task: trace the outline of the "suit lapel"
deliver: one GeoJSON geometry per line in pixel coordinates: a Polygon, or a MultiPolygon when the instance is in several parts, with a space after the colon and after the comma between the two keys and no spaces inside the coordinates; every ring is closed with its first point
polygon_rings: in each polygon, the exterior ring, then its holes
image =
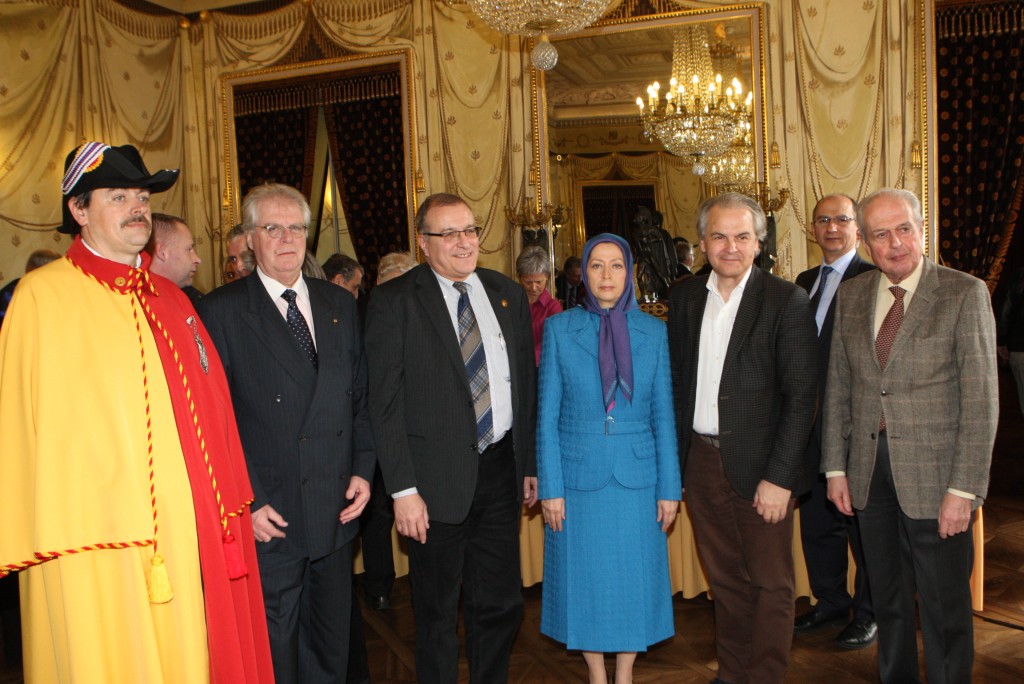
{"type": "Polygon", "coordinates": [[[332,377],[331,373],[339,373],[334,367],[340,356],[343,339],[338,329],[341,322],[339,310],[331,304],[327,297],[317,288],[310,287],[309,292],[319,364],[319,371],[316,375],[316,388],[313,399],[314,403],[321,398],[322,393],[329,391],[330,383],[320,379],[332,377]]]}
{"type": "Polygon", "coordinates": [[[913,338],[916,328],[931,317],[933,308],[938,296],[938,273],[933,263],[925,258],[921,277],[916,290],[911,301],[904,314],[904,318],[894,339],[889,358],[889,366],[893,359],[897,358],[902,348],[908,344],[907,340],[913,338]]]}
{"type": "Polygon", "coordinates": [[[419,267],[416,276],[416,295],[435,333],[438,337],[452,366],[458,371],[457,377],[461,378],[468,394],[470,390],[458,338],[438,280],[428,265],[424,264],[419,267]]]}
{"type": "MultiPolygon", "coordinates": [[[[723,366],[723,374],[736,360],[742,347],[750,333],[757,318],[761,304],[763,285],[762,275],[758,267],[752,265],[750,275],[745,286],[730,337],[727,353],[723,366]]],[[[735,289],[731,296],[735,296],[735,289]]]]}
{"type": "Polygon", "coordinates": [[[258,275],[254,273],[252,277],[246,279],[249,296],[249,307],[242,317],[248,325],[253,338],[263,344],[274,359],[300,384],[305,383],[312,384],[316,378],[316,373],[305,354],[300,347],[283,316],[270,298],[258,275]]]}

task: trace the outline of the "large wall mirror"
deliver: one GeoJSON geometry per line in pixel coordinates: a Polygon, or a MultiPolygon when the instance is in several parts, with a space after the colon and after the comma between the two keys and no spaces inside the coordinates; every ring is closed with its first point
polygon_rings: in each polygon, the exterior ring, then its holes
{"type": "Polygon", "coordinates": [[[708,10],[689,10],[640,17],[612,16],[573,36],[552,40],[559,53],[557,66],[545,73],[538,72],[537,126],[542,184],[539,203],[568,209],[554,241],[556,263],[582,251],[583,242],[600,228],[628,234],[628,226],[609,226],[608,221],[590,224],[585,219],[599,204],[615,209],[615,222],[629,221],[634,208],[628,202],[649,202],[636,186],[648,186],[655,197],[651,209],[661,214],[665,231],[695,241],[695,212],[705,196],[730,188],[752,193],[758,182],[766,182],[765,16],[761,4],[743,4],[708,10]],[[720,115],[699,121],[693,116],[709,106],[720,115]],[[660,89],[655,93],[649,89],[656,81],[660,89]],[[722,120],[736,126],[725,130],[722,120]],[[713,155],[700,152],[714,147],[713,155]]]}
{"type": "Polygon", "coordinates": [[[412,229],[415,206],[415,120],[410,87],[412,55],[407,49],[229,74],[222,78],[226,156],[224,223],[226,227],[240,221],[240,203],[247,190],[258,183],[280,182],[297,188],[310,199],[312,213],[308,249],[322,263],[331,253],[342,252],[357,258],[372,278],[379,258],[390,251],[409,250],[414,243],[412,229]]]}

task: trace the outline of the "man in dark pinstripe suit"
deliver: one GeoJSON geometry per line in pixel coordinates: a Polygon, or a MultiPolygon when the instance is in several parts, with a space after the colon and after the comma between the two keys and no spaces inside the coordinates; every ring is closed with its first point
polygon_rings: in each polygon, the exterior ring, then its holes
{"type": "Polygon", "coordinates": [[[792,638],[794,569],[791,547],[793,498],[806,483],[804,453],[814,417],[817,379],[814,359],[817,333],[804,290],[752,265],[766,231],[766,217],[756,202],[743,195],[728,193],[705,200],[698,211],[697,224],[701,248],[710,262],[713,273],[684,280],[672,290],[669,315],[669,338],[685,496],[701,556],[715,600],[717,654],[720,668],[717,682],[783,682],[792,638]]]}
{"type": "Polygon", "coordinates": [[[370,374],[370,409],[386,491],[393,497],[397,532],[409,538],[410,579],[416,623],[416,670],[420,684],[452,684],[457,680],[459,644],[456,629],[460,593],[464,605],[470,682],[496,684],[507,681],[510,652],[523,612],[519,558],[519,495],[530,505],[536,500],[535,427],[535,359],[529,308],[523,287],[499,273],[477,267],[480,244],[475,218],[465,201],[454,195],[436,194],[425,199],[415,218],[420,248],[428,262],[376,288],[370,298],[366,331],[370,374]],[[483,346],[490,408],[480,412],[480,368],[466,362],[462,347],[470,336],[479,340],[466,355],[472,361],[483,346]],[[493,436],[480,431],[480,418],[490,411],[493,436]],[[479,327],[477,335],[460,335],[465,328],[479,327]],[[470,383],[466,368],[476,368],[470,383]],[[476,323],[465,321],[469,310],[476,323]]]}
{"type": "Polygon", "coordinates": [[[346,681],[352,589],[352,542],[358,531],[357,519],[368,501],[375,462],[367,401],[367,372],[355,300],[342,287],[301,276],[310,210],[301,192],[284,185],[261,185],[249,192],[242,204],[247,241],[256,255],[257,269],[250,277],[232,282],[200,300],[200,312],[226,370],[254,493],[253,522],[277,684],[337,683],[346,681]]]}

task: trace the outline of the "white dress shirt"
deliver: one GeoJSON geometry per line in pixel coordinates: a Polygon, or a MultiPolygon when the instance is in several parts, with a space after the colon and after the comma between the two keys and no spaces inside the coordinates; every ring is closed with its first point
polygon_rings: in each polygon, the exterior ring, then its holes
{"type": "Polygon", "coordinates": [[[842,280],[854,257],[856,250],[852,249],[830,264],[822,263],[817,277],[814,284],[809,293],[810,298],[814,297],[821,285],[821,278],[823,270],[826,266],[831,267],[833,271],[830,275],[821,296],[815,318],[819,335],[820,335],[826,314],[842,280]]]}
{"type": "Polygon", "coordinates": [[[718,401],[721,377],[734,323],[752,269],[748,269],[737,286],[732,290],[726,303],[718,289],[718,276],[713,270],[707,282],[708,295],[701,326],[693,430],[699,434],[717,436],[719,431],[718,401]]]}
{"type": "Polygon", "coordinates": [[[286,289],[292,289],[297,293],[296,305],[306,322],[315,348],[316,340],[308,288],[304,278],[300,275],[297,281],[292,286],[287,286],[273,279],[257,266],[256,273],[277,308],[287,322],[287,316],[288,302],[281,296],[286,289]]]}

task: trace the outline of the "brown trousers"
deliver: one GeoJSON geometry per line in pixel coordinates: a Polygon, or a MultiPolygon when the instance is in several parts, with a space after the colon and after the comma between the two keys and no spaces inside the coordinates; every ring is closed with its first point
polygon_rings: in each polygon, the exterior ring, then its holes
{"type": "Polygon", "coordinates": [[[793,633],[794,607],[794,563],[792,553],[793,521],[791,500],[787,517],[780,523],[768,524],[757,514],[752,501],[741,498],[732,488],[724,472],[720,450],[693,437],[688,453],[684,481],[686,502],[695,532],[698,549],[714,599],[716,624],[716,641],[720,680],[734,684],[780,683],[784,680],[793,633]]]}

